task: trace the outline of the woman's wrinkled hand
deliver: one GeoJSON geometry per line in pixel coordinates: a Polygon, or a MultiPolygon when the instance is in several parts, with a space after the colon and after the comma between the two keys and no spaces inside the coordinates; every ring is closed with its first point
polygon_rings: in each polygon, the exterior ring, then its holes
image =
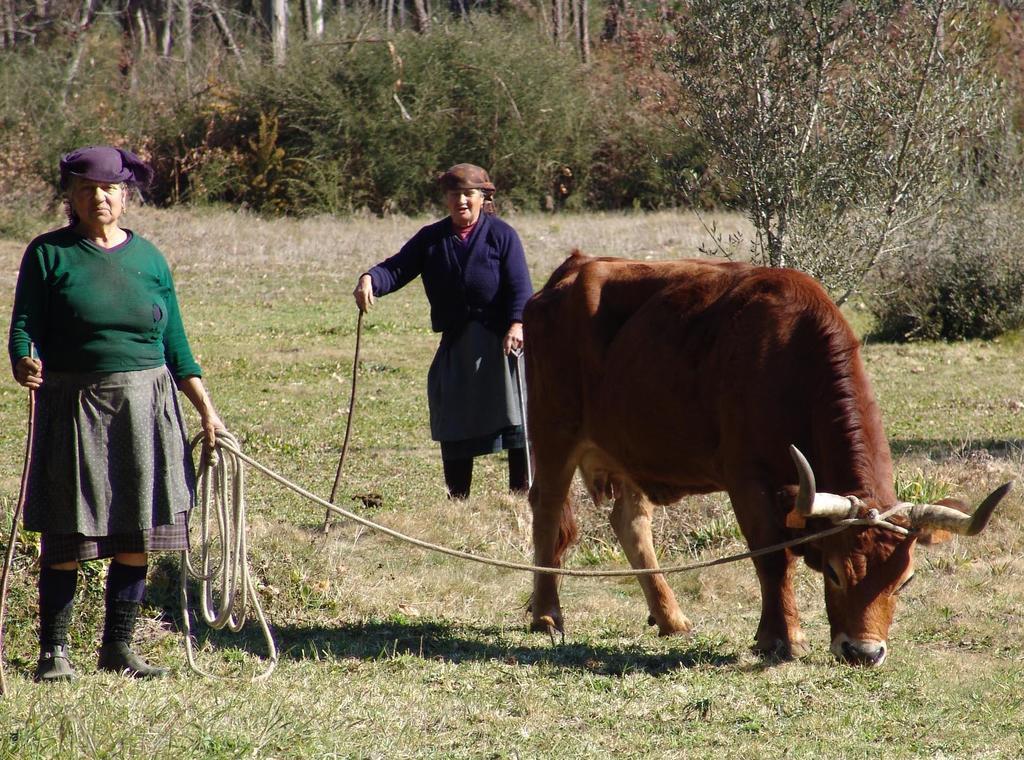
{"type": "Polygon", "coordinates": [[[503,342],[503,348],[505,355],[522,351],[524,342],[523,337],[523,327],[521,322],[513,322],[505,336],[503,342]]]}
{"type": "Polygon", "coordinates": [[[216,412],[211,409],[207,412],[201,415],[201,426],[203,431],[204,445],[209,449],[213,449],[216,442],[216,433],[226,431],[226,428],[216,412]]]}
{"type": "Polygon", "coordinates": [[[33,390],[37,389],[43,384],[42,369],[42,364],[40,360],[26,356],[19,359],[14,368],[14,375],[17,382],[23,386],[33,390]]]}
{"type": "Polygon", "coordinates": [[[373,293],[372,280],[369,274],[362,274],[353,293],[356,304],[360,311],[366,313],[369,307],[373,305],[375,301],[373,293]]]}

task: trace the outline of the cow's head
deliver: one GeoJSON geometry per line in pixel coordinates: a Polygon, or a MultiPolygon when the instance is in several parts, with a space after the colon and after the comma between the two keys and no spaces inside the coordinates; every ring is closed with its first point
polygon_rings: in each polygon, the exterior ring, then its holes
{"type": "Polygon", "coordinates": [[[797,466],[800,484],[795,511],[805,519],[826,518],[846,528],[823,538],[805,551],[806,562],[824,575],[826,607],[832,634],[831,650],[836,657],[850,663],[871,666],[881,665],[886,656],[888,631],[893,619],[897,596],[913,577],[913,549],[917,543],[935,543],[952,534],[975,535],[984,528],[997,505],[1013,484],[1007,483],[993,491],[971,515],[965,505],[952,499],[938,504],[912,504],[879,505],[863,501],[857,497],[817,492],[813,472],[806,460],[795,447],[791,447],[791,454],[797,466]]]}

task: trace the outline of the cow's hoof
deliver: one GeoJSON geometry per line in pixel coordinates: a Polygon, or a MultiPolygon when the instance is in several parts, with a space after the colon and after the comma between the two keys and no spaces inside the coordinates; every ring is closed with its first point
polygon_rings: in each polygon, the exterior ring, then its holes
{"type": "Polygon", "coordinates": [[[549,615],[542,615],[532,621],[530,627],[530,632],[545,632],[550,636],[552,647],[559,643],[556,639],[556,633],[558,634],[560,642],[564,644],[565,636],[563,627],[560,620],[556,622],[555,618],[549,615]]]}
{"type": "Polygon", "coordinates": [[[690,636],[693,627],[691,622],[682,614],[675,614],[663,623],[659,623],[653,614],[648,616],[648,625],[658,627],[658,634],[660,637],[677,636],[690,636]]]}
{"type": "Polygon", "coordinates": [[[803,639],[791,641],[776,638],[768,640],[757,641],[752,648],[756,654],[766,659],[776,661],[790,661],[805,656],[809,651],[809,647],[803,639]]]}
{"type": "Polygon", "coordinates": [[[689,637],[692,633],[692,626],[688,623],[685,625],[675,625],[659,626],[658,637],[664,637],[678,636],[681,637],[689,637]]]}

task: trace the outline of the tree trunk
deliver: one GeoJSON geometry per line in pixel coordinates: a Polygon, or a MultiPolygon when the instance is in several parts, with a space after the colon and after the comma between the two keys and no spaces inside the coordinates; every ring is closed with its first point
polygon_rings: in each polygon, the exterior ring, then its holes
{"type": "Polygon", "coordinates": [[[305,31],[307,39],[314,40],[322,38],[324,30],[324,11],[323,0],[303,0],[302,3],[305,31]]]}
{"type": "Polygon", "coordinates": [[[427,33],[430,29],[430,17],[424,0],[413,0],[415,16],[415,27],[417,32],[422,33],[427,33]]]}
{"type": "Polygon", "coordinates": [[[149,29],[149,20],[145,11],[141,5],[135,8],[134,17],[134,24],[137,29],[136,35],[137,39],[137,50],[139,53],[149,47],[150,30],[149,29]]]}
{"type": "Polygon", "coordinates": [[[620,34],[620,27],[624,9],[623,4],[623,0],[608,0],[606,7],[604,22],[604,28],[602,34],[602,39],[606,41],[618,41],[620,34]]]}
{"type": "Polygon", "coordinates": [[[564,21],[565,17],[564,0],[551,0],[552,30],[553,39],[556,45],[560,47],[564,38],[564,21]]]}
{"type": "Polygon", "coordinates": [[[172,41],[172,35],[174,12],[174,0],[164,0],[163,17],[162,21],[163,23],[160,36],[160,54],[165,58],[170,56],[172,41]]]}
{"type": "Polygon", "coordinates": [[[276,66],[285,66],[287,51],[287,0],[271,0],[271,29],[273,56],[273,61],[276,66]]]}
{"type": "Polygon", "coordinates": [[[310,0],[314,8],[313,15],[313,26],[314,38],[319,39],[323,37],[325,29],[325,25],[324,0],[310,0]]]}
{"type": "Polygon", "coordinates": [[[589,63],[591,56],[591,44],[589,30],[589,0],[579,0],[580,16],[580,41],[579,39],[581,59],[583,63],[589,63]]]}
{"type": "Polygon", "coordinates": [[[177,0],[181,11],[181,26],[182,52],[187,72],[191,64],[193,33],[192,0],[177,0]]]}
{"type": "MultiPolygon", "coordinates": [[[[225,45],[238,61],[240,68],[245,69],[245,62],[224,15],[217,1],[218,0],[202,0],[210,11],[218,31],[225,45]]],[[[277,61],[277,49],[275,43],[275,64],[277,61]]],[[[283,52],[281,62],[283,65],[283,52]]]]}
{"type": "Polygon", "coordinates": [[[15,0],[0,0],[0,26],[2,26],[2,34],[0,34],[0,49],[12,48],[16,45],[18,28],[17,12],[15,0]]]}
{"type": "Polygon", "coordinates": [[[68,96],[77,74],[84,53],[86,42],[85,30],[91,21],[93,10],[93,0],[83,0],[81,13],[76,26],[76,47],[67,71],[61,100],[62,106],[66,106],[68,96]]]}

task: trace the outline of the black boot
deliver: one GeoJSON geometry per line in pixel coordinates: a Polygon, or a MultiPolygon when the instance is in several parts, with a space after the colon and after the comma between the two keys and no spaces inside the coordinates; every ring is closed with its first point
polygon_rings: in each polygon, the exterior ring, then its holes
{"type": "Polygon", "coordinates": [[[115,672],[125,676],[142,679],[157,678],[163,678],[169,671],[165,668],[153,666],[134,653],[127,642],[121,641],[111,641],[102,643],[99,653],[98,669],[108,671],[115,672]]]}
{"type": "Polygon", "coordinates": [[[43,566],[40,570],[39,582],[40,654],[34,676],[37,682],[71,681],[77,677],[70,660],[68,646],[68,630],[72,617],[78,570],[61,570],[43,566]]]}
{"type": "Polygon", "coordinates": [[[106,615],[102,645],[99,651],[98,667],[102,670],[116,672],[133,678],[161,678],[167,674],[167,669],[151,666],[131,650],[130,644],[145,591],[146,566],[131,566],[112,561],[109,569],[106,593],[106,615]]]}
{"type": "Polygon", "coordinates": [[[449,498],[455,500],[468,499],[471,484],[473,468],[473,459],[471,457],[462,459],[443,459],[443,465],[444,475],[449,498]]]}
{"type": "Polygon", "coordinates": [[[44,649],[42,647],[33,679],[38,682],[47,683],[62,681],[72,681],[76,679],[77,675],[71,663],[68,645],[55,645],[44,649]]]}

